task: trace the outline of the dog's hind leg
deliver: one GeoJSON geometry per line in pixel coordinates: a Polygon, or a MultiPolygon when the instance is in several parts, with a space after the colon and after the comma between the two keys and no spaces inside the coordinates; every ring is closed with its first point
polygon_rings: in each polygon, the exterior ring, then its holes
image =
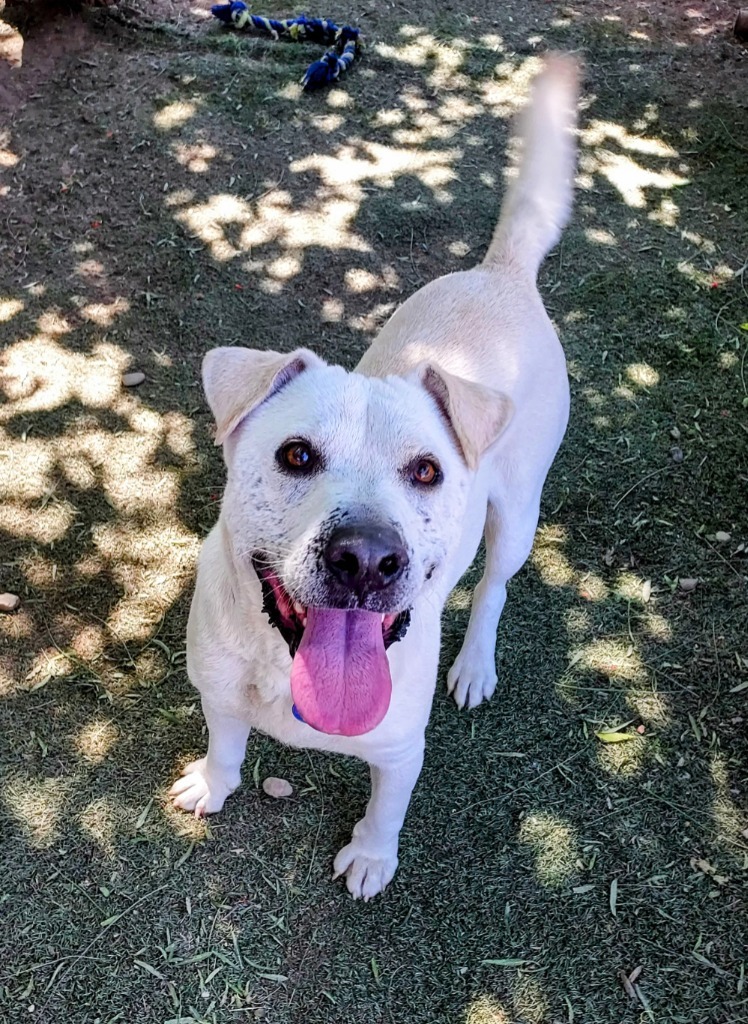
{"type": "Polygon", "coordinates": [[[497,685],[496,660],[495,656],[497,628],[506,601],[508,580],[521,568],[530,554],[539,516],[540,489],[536,489],[526,500],[517,501],[515,494],[510,501],[502,501],[498,495],[489,499],[485,531],[486,560],[484,573],[474,592],[468,628],[460,651],[447,676],[447,687],[459,707],[474,708],[483,700],[491,697],[497,685]]]}

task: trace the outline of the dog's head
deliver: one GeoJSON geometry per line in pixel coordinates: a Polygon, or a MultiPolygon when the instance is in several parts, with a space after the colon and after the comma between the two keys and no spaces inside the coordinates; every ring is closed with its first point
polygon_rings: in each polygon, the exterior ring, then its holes
{"type": "Polygon", "coordinates": [[[206,394],[217,423],[216,443],[222,443],[229,472],[222,513],[231,538],[234,558],[260,577],[267,614],[288,643],[293,659],[291,682],[295,704],[306,722],[325,732],[353,735],[369,731],[385,716],[391,688],[385,648],[405,633],[414,601],[434,587],[459,542],[472,474],[483,451],[500,435],[512,412],[509,400],[494,391],[452,376],[428,364],[407,377],[371,378],[328,365],[304,348],[286,355],[238,348],[218,348],[206,355],[203,372],[206,394]]]}

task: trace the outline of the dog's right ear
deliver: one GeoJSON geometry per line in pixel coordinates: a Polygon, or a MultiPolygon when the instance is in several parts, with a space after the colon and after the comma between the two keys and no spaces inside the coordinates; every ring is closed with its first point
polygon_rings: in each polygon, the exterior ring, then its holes
{"type": "Polygon", "coordinates": [[[209,351],[204,358],[202,366],[203,383],[207,399],[216,422],[216,445],[221,445],[244,419],[261,404],[275,394],[306,369],[326,364],[310,350],[301,348],[286,354],[235,347],[221,347],[209,351]]]}

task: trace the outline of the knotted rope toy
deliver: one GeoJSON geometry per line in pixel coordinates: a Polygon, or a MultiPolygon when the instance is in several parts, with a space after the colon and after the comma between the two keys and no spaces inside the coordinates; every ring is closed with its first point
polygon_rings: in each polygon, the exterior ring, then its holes
{"type": "Polygon", "coordinates": [[[305,91],[313,91],[331,84],[350,68],[362,47],[361,30],[348,26],[339,26],[327,19],[309,18],[304,15],[289,19],[279,20],[251,14],[247,5],[243,0],[235,0],[229,3],[214,5],[211,9],[212,14],[223,23],[241,30],[262,32],[274,39],[287,38],[294,42],[313,42],[333,46],[321,58],[310,65],[301,81],[305,91]]]}

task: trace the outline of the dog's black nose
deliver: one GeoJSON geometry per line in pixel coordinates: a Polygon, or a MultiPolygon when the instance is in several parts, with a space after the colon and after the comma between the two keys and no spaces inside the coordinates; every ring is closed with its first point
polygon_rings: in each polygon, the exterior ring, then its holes
{"type": "Polygon", "coordinates": [[[372,592],[382,591],[399,579],[409,562],[408,554],[398,533],[391,526],[375,524],[340,526],[331,535],[324,552],[324,559],[331,572],[337,580],[360,597],[372,592]]]}

